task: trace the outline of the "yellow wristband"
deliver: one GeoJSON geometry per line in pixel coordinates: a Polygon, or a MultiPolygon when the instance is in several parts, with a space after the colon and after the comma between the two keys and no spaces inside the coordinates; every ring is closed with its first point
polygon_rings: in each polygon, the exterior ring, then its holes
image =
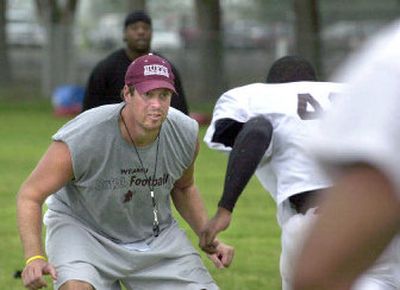
{"type": "Polygon", "coordinates": [[[33,256],[27,259],[25,265],[27,265],[33,261],[39,259],[46,261],[47,261],[46,257],[39,255],[35,255],[37,256],[33,256]]]}

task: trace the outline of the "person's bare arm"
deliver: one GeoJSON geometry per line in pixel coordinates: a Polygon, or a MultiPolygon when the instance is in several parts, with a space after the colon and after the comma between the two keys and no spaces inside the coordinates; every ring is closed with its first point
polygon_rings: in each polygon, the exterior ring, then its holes
{"type": "MultiPolygon", "coordinates": [[[[172,192],[172,198],[175,206],[180,215],[182,216],[199,238],[204,228],[208,221],[208,215],[199,191],[194,182],[194,165],[199,149],[199,144],[197,139],[195,158],[190,166],[176,183],[172,192]]],[[[234,253],[234,249],[230,246],[226,245],[215,240],[214,242],[215,248],[215,252],[213,255],[209,255],[210,258],[216,266],[216,267],[221,268],[229,266],[232,261],[234,253]]]]}
{"type": "Polygon", "coordinates": [[[190,167],[186,169],[184,173],[180,179],[176,181],[172,193],[172,197],[174,204],[176,208],[179,213],[191,227],[195,233],[199,236],[204,227],[208,220],[207,213],[205,208],[204,203],[201,197],[198,189],[194,182],[194,165],[199,149],[199,144],[197,139],[197,142],[195,156],[194,160],[190,166],[190,167]]]}
{"type": "Polygon", "coordinates": [[[358,165],[346,169],[345,174],[327,194],[326,200],[322,205],[318,219],[300,255],[295,272],[294,290],[319,290],[350,289],[351,285],[361,272],[368,268],[382,252],[398,231],[400,223],[400,203],[390,182],[379,170],[365,165],[358,165]]]}
{"type": "MultiPolygon", "coordinates": [[[[41,238],[42,234],[42,206],[46,198],[59,189],[71,179],[73,175],[72,166],[70,155],[67,145],[61,142],[53,142],[48,149],[31,174],[22,185],[17,196],[17,219],[19,232],[24,252],[25,259],[38,255],[44,256],[43,244],[41,238]]],[[[22,277],[25,285],[31,285],[35,290],[44,282],[41,277],[43,269],[49,266],[42,260],[34,260],[25,267],[22,277]],[[42,271],[38,272],[35,266],[42,267],[42,271]]],[[[55,279],[55,272],[49,271],[55,279]]]]}

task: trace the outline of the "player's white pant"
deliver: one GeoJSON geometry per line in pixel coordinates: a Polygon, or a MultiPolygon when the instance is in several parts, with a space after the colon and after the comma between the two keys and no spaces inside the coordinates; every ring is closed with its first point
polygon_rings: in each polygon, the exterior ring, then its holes
{"type": "Polygon", "coordinates": [[[299,214],[295,214],[288,218],[287,221],[282,224],[282,238],[281,236],[282,251],[280,259],[280,271],[282,278],[282,290],[291,290],[292,279],[294,267],[294,261],[296,260],[299,253],[299,250],[302,246],[309,230],[316,216],[314,213],[314,209],[310,209],[305,215],[299,214]]]}
{"type": "MultiPolygon", "coordinates": [[[[282,290],[291,290],[294,262],[297,258],[300,249],[301,249],[308,232],[316,218],[315,209],[310,209],[305,215],[299,214],[294,214],[282,224],[282,251],[280,261],[280,270],[282,278],[282,290]]],[[[396,290],[400,289],[399,281],[400,277],[396,277],[396,271],[399,272],[400,263],[399,259],[400,243],[400,238],[396,237],[394,240],[372,267],[361,276],[353,286],[351,290],[396,290]]]]}

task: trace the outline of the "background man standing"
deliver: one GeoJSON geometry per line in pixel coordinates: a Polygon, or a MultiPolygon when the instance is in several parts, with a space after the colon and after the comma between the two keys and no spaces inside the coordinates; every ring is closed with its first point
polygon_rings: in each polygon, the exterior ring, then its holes
{"type": "MultiPolygon", "coordinates": [[[[143,11],[134,11],[126,16],[123,29],[123,39],[126,45],[125,48],[121,48],[112,53],[96,65],[89,78],[86,88],[83,104],[83,110],[85,110],[102,105],[107,104],[118,103],[122,101],[121,96],[121,91],[124,85],[124,77],[127,69],[131,62],[138,57],[151,52],[152,26],[151,18],[143,11]]],[[[171,106],[188,115],[188,108],[186,99],[178,71],[172,65],[172,70],[175,76],[175,84],[176,90],[172,97],[171,106]]]]}

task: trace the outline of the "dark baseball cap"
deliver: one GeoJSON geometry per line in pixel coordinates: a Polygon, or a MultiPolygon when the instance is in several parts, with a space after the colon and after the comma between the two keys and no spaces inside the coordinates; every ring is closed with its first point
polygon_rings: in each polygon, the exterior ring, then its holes
{"type": "Polygon", "coordinates": [[[136,10],[138,11],[134,11],[127,15],[124,22],[124,28],[125,28],[129,25],[137,22],[140,21],[144,22],[150,25],[150,26],[152,25],[152,21],[148,14],[145,12],[141,10],[136,10]]]}
{"type": "Polygon", "coordinates": [[[166,88],[176,93],[174,82],[175,77],[171,69],[171,66],[168,61],[156,55],[150,53],[134,60],[129,66],[125,75],[125,84],[129,86],[134,86],[140,94],[142,94],[154,89],[166,88]]]}

